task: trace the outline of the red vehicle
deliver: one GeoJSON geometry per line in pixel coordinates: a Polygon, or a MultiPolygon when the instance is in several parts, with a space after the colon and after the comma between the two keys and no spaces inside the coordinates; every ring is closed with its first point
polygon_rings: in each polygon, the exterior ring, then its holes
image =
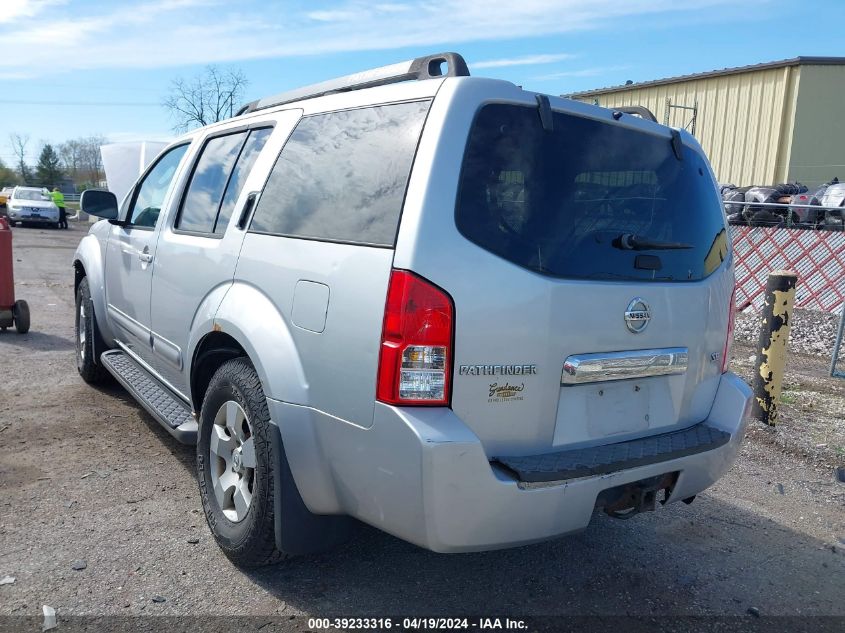
{"type": "Polygon", "coordinates": [[[22,300],[15,300],[12,249],[12,232],[5,218],[0,217],[0,331],[4,331],[13,324],[17,331],[22,334],[28,332],[30,325],[30,315],[27,303],[22,300]]]}

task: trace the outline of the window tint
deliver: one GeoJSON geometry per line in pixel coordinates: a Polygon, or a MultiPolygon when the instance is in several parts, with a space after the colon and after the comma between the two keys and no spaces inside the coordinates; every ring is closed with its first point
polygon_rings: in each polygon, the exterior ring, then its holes
{"type": "Polygon", "coordinates": [[[714,272],[726,255],[728,246],[721,204],[704,158],[697,152],[683,145],[681,161],[676,158],[668,138],[609,123],[554,112],[553,132],[544,131],[536,108],[491,103],[479,111],[470,134],[462,168],[455,220],[461,233],[476,244],[523,267],[554,277],[644,280],[698,280],[714,272]]]}
{"type": "Polygon", "coordinates": [[[160,158],[138,187],[127,218],[132,225],[143,227],[155,227],[164,199],[181,160],[188,147],[187,143],[171,149],[160,158]]]}
{"type": "Polygon", "coordinates": [[[409,173],[430,101],[363,108],[308,117],[300,121],[281,153],[262,194],[251,225],[253,231],[307,238],[393,246],[409,173]]]}
{"type": "Polygon", "coordinates": [[[182,230],[209,233],[213,232],[218,211],[228,179],[247,134],[244,132],[215,137],[207,141],[197,162],[183,200],[181,209],[175,227],[182,230]]]}
{"type": "Polygon", "coordinates": [[[224,234],[235,205],[248,176],[261,150],[272,132],[272,128],[262,128],[251,131],[237,161],[230,177],[221,203],[220,208],[214,228],[214,234],[224,234]]]}

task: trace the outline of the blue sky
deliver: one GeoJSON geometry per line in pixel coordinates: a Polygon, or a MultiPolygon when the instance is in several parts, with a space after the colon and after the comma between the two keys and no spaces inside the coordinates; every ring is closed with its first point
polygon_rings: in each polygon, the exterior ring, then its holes
{"type": "Polygon", "coordinates": [[[452,50],[463,53],[473,74],[496,77],[552,94],[787,58],[802,55],[845,55],[845,45],[837,34],[845,24],[845,1],[833,0],[459,0],[301,1],[243,0],[1,0],[0,5],[0,158],[8,165],[14,161],[8,133],[29,134],[31,161],[43,143],[99,133],[114,141],[168,138],[173,124],[160,104],[175,76],[191,77],[209,63],[242,69],[250,81],[246,100],[316,81],[433,52],[452,50]]]}

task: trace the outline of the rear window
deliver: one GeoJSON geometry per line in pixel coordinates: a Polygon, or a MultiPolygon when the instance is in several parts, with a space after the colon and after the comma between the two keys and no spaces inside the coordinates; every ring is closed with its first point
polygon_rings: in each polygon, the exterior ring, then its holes
{"type": "Polygon", "coordinates": [[[371,107],[311,116],[302,119],[283,148],[261,196],[250,227],[250,231],[310,239],[388,246],[394,243],[408,179],[424,121],[430,102],[424,101],[371,107]]]}
{"type": "Polygon", "coordinates": [[[246,178],[273,128],[259,128],[251,131],[245,131],[213,137],[207,141],[197,162],[185,195],[175,228],[186,231],[220,235],[224,234],[233,210],[246,178]]]}
{"type": "Polygon", "coordinates": [[[719,199],[703,156],[683,145],[681,161],[677,159],[668,138],[609,123],[554,112],[552,132],[543,129],[537,108],[493,103],[482,108],[476,116],[467,145],[460,180],[455,220],[461,233],[477,245],[523,267],[554,277],[616,280],[700,280],[714,271],[727,255],[727,238],[719,199]]]}

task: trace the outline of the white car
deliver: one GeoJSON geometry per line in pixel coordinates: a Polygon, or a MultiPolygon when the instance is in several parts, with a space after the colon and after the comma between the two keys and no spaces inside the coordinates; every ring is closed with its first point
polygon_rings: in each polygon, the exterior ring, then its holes
{"type": "Polygon", "coordinates": [[[7,210],[9,222],[13,227],[18,223],[28,223],[49,224],[58,229],[59,223],[59,210],[48,193],[43,188],[16,186],[7,202],[7,210]]]}

